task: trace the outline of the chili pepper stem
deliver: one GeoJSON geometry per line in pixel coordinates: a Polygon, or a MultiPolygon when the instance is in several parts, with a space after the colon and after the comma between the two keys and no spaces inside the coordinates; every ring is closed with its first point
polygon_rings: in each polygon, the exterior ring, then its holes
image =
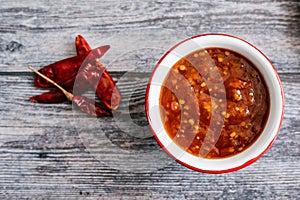
{"type": "Polygon", "coordinates": [[[72,101],[73,97],[73,94],[68,92],[63,88],[52,80],[41,73],[35,69],[31,66],[28,66],[29,69],[33,71],[33,72],[37,74],[46,80],[51,83],[55,86],[62,91],[69,101],[72,101]]]}

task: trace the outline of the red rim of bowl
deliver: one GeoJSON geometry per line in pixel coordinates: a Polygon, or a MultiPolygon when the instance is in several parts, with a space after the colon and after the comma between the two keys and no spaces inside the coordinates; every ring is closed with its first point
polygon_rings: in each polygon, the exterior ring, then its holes
{"type": "Polygon", "coordinates": [[[177,162],[184,166],[189,168],[193,170],[205,173],[218,174],[231,172],[239,170],[253,163],[265,154],[267,150],[269,150],[272,145],[276,139],[278,135],[283,121],[284,115],[284,93],[282,83],[275,67],[270,60],[265,54],[252,44],[238,37],[227,34],[211,33],[207,34],[202,34],[195,36],[189,38],[180,42],[168,50],[158,62],[155,67],[150,77],[148,84],[147,83],[145,106],[146,113],[149,126],[157,142],[164,151],[172,158],[177,162]],[[272,67],[275,74],[280,87],[281,92],[282,104],[282,110],[281,117],[277,132],[274,137],[265,150],[261,152],[258,156],[247,161],[243,164],[239,166],[236,167],[223,170],[206,170],[194,167],[182,161],[175,158],[160,141],[157,136],[156,133],[152,127],[150,122],[149,109],[149,101],[148,103],[149,96],[149,92],[153,76],[158,67],[167,55],[173,51],[174,49],[183,43],[189,40],[200,37],[204,37],[205,36],[222,36],[234,38],[246,43],[253,47],[256,50],[267,60],[272,67]]]}

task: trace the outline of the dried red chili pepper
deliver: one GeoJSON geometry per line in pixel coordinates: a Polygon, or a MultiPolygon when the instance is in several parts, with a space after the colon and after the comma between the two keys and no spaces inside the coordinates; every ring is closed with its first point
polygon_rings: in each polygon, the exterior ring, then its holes
{"type": "Polygon", "coordinates": [[[57,89],[52,89],[54,90],[51,90],[42,94],[30,97],[29,100],[33,102],[42,103],[59,103],[67,100],[65,95],[64,94],[64,93],[57,89]]]}
{"type": "Polygon", "coordinates": [[[99,62],[96,62],[96,67],[99,69],[100,73],[103,69],[103,73],[94,74],[94,76],[96,76],[99,81],[97,85],[95,84],[93,85],[97,95],[106,106],[114,110],[117,109],[117,108],[121,101],[122,96],[118,88],[117,88],[115,83],[103,64],[99,62]],[[100,78],[100,80],[99,80],[98,78],[100,78]]]}
{"type": "Polygon", "coordinates": [[[116,86],[116,85],[109,73],[107,71],[105,66],[98,60],[97,60],[94,65],[93,65],[89,63],[79,72],[77,76],[77,80],[74,87],[75,88],[75,92],[77,93],[76,89],[81,87],[77,84],[80,84],[85,81],[88,81],[89,84],[93,86],[95,90],[97,95],[104,105],[111,109],[116,110],[121,101],[121,96],[120,92],[116,86]]]}
{"type": "MultiPolygon", "coordinates": [[[[55,89],[53,90],[51,90],[42,94],[30,97],[30,99],[32,102],[41,103],[59,103],[65,101],[66,101],[65,95],[59,90],[55,89]]],[[[77,53],[77,55],[83,55],[92,50],[91,48],[85,39],[80,35],[78,35],[75,40],[75,44],[77,53]]],[[[73,87],[75,80],[76,77],[75,76],[71,78],[60,84],[62,85],[62,86],[68,90],[73,88],[73,87]]],[[[83,91],[87,88],[82,87],[85,85],[83,83],[81,87],[83,91]]]]}
{"type": "Polygon", "coordinates": [[[77,35],[76,40],[75,38],[75,43],[76,47],[77,55],[83,55],[88,52],[92,50],[88,43],[87,42],[81,35],[77,35]]]}
{"type": "MultiPolygon", "coordinates": [[[[79,55],[62,60],[49,65],[39,70],[39,72],[40,72],[45,75],[49,78],[60,84],[76,76],[77,73],[81,66],[88,62],[97,58],[99,58],[111,47],[108,45],[100,47],[99,47],[90,51],[83,55],[79,55]]],[[[35,87],[39,87],[46,88],[51,87],[51,84],[47,81],[38,76],[37,76],[34,83],[35,87]]]]}
{"type": "MultiPolygon", "coordinates": [[[[76,93],[80,95],[91,85],[93,86],[96,91],[97,95],[101,100],[108,108],[115,109],[117,108],[121,100],[121,95],[109,73],[107,71],[104,65],[99,62],[99,60],[95,64],[95,66],[91,66],[90,64],[87,64],[82,72],[78,74],[76,84],[76,93]]],[[[65,100],[62,93],[58,89],[56,94],[55,90],[50,92],[49,92],[36,96],[30,98],[31,101],[43,103],[57,103],[65,100]]],[[[92,50],[84,38],[80,34],[76,38],[75,42],[78,55],[85,55],[92,50]]],[[[75,81],[75,74],[74,76],[62,82],[56,81],[65,88],[69,90],[72,89],[75,81]]],[[[49,74],[53,74],[52,71],[52,67],[47,66],[39,71],[45,71],[49,73],[45,75],[49,77],[49,74]]],[[[89,53],[85,61],[89,62],[95,60],[94,55],[89,53]]],[[[63,63],[68,59],[66,59],[53,64],[53,65],[58,64],[54,67],[64,66],[63,63]]],[[[47,87],[50,87],[49,83],[46,82],[37,77],[36,81],[40,83],[42,81],[48,84],[47,87]]],[[[59,74],[62,72],[57,70],[59,74]]],[[[101,55],[102,56],[108,49],[101,55]]],[[[43,87],[46,87],[44,83],[43,87]]],[[[74,73],[74,69],[72,72],[74,73]]]]}
{"type": "Polygon", "coordinates": [[[33,68],[29,66],[28,68],[35,72],[36,73],[40,76],[45,79],[50,83],[54,85],[59,89],[61,90],[68,100],[73,102],[80,110],[90,115],[95,117],[108,116],[112,116],[112,112],[111,111],[100,104],[86,97],[80,96],[75,96],[71,93],[68,92],[63,88],[52,80],[47,77],[39,72],[33,68]]]}
{"type": "MultiPolygon", "coordinates": [[[[77,75],[77,87],[76,85],[77,90],[83,87],[83,85],[87,82],[85,81],[89,81],[90,85],[93,85],[96,91],[97,95],[106,106],[113,109],[116,109],[119,104],[121,100],[121,95],[114,82],[112,78],[106,69],[106,67],[98,61],[95,66],[96,67],[92,67],[90,64],[86,65],[81,74],[80,73],[77,75]],[[98,67],[100,69],[95,69],[98,67]]],[[[83,54],[90,51],[91,49],[89,45],[85,39],[80,35],[79,34],[76,38],[76,46],[78,55],[83,54]]]]}

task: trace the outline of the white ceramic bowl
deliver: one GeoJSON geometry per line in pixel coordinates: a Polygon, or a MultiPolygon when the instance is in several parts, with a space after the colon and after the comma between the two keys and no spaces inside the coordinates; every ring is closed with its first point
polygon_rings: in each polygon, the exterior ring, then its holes
{"type": "Polygon", "coordinates": [[[160,60],[154,70],[149,81],[146,94],[146,111],[149,124],[152,131],[159,145],[173,158],[178,162],[185,166],[198,171],[209,173],[220,173],[231,172],[247,166],[255,161],[259,158],[270,148],[277,136],[283,119],[284,111],[284,95],[281,82],[275,68],[267,57],[258,49],[253,45],[239,38],[230,35],[220,34],[205,34],[190,38],[181,42],[170,49],[160,60]],[[207,159],[191,155],[177,145],[169,136],[164,128],[160,114],[159,103],[161,88],[163,82],[170,69],[178,60],[196,50],[204,48],[210,48],[212,47],[225,48],[239,53],[249,59],[258,69],[264,78],[270,94],[269,116],[264,129],[262,133],[256,141],[251,146],[240,153],[230,157],[215,159],[207,159]]]}

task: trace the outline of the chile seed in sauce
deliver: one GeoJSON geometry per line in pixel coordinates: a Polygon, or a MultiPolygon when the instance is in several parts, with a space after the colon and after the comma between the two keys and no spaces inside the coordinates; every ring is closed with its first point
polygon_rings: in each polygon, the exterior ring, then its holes
{"type": "Polygon", "coordinates": [[[160,110],[166,131],[176,144],[192,155],[207,158],[219,158],[231,156],[241,152],[253,144],[262,132],[267,121],[269,110],[269,93],[263,78],[253,63],[243,56],[231,50],[219,48],[207,48],[198,50],[180,59],[171,69],[164,80],[160,95],[160,110]]]}

